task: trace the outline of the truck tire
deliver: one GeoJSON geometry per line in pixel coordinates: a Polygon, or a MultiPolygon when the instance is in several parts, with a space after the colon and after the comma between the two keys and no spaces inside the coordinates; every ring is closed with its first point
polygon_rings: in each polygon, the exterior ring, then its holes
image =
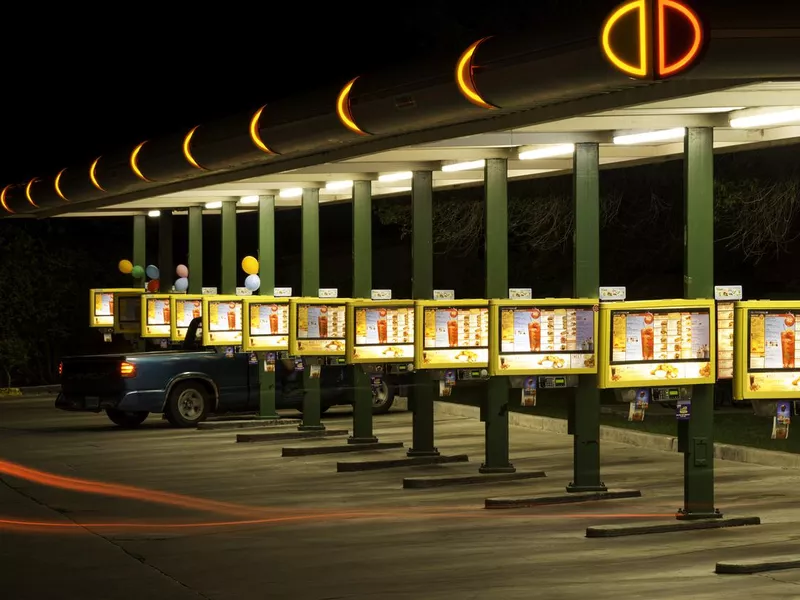
{"type": "Polygon", "coordinates": [[[115,424],[122,428],[129,429],[135,428],[142,424],[147,418],[149,413],[145,411],[123,411],[116,409],[106,409],[106,413],[109,419],[115,424]]]}
{"type": "Polygon", "coordinates": [[[197,382],[188,381],[174,386],[170,393],[165,406],[165,417],[173,427],[182,428],[190,428],[205,420],[210,410],[211,402],[207,391],[203,385],[197,382]]]}
{"type": "Polygon", "coordinates": [[[381,382],[379,387],[373,393],[373,414],[385,414],[389,412],[393,403],[396,391],[396,389],[394,385],[384,379],[381,382]]]}

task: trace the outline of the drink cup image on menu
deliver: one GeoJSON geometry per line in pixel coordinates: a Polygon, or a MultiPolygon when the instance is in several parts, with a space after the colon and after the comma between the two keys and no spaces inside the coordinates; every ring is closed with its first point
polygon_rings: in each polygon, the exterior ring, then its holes
{"type": "Polygon", "coordinates": [[[319,310],[318,322],[319,338],[328,338],[328,322],[327,307],[323,306],[319,310]]]}
{"type": "Polygon", "coordinates": [[[236,311],[235,313],[236,304],[232,302],[228,305],[227,320],[228,329],[232,330],[236,330],[236,311]]]}
{"type": "Polygon", "coordinates": [[[794,328],[795,324],[795,319],[793,315],[790,314],[785,317],[784,324],[788,328],[781,332],[781,346],[783,369],[795,369],[795,332],[794,328]]]}
{"type": "Polygon", "coordinates": [[[532,320],[528,325],[529,346],[531,352],[538,352],[541,348],[541,325],[538,320],[541,314],[538,309],[531,310],[531,318],[532,320]]]}
{"type": "Polygon", "coordinates": [[[456,318],[458,315],[458,311],[452,310],[450,313],[451,319],[447,321],[447,326],[448,342],[450,347],[457,347],[459,335],[458,334],[458,324],[456,318]]]}
{"type": "Polygon", "coordinates": [[[379,318],[376,323],[377,334],[378,338],[378,343],[382,345],[387,343],[388,335],[388,326],[386,318],[387,312],[382,308],[379,312],[379,318]]]}
{"type": "Polygon", "coordinates": [[[269,327],[270,334],[277,334],[279,330],[278,319],[278,305],[272,305],[271,308],[270,313],[268,317],[269,327]]]}
{"type": "Polygon", "coordinates": [[[652,326],[654,319],[653,315],[648,313],[644,317],[645,326],[641,331],[641,338],[642,360],[653,360],[654,356],[654,330],[652,326]]]}

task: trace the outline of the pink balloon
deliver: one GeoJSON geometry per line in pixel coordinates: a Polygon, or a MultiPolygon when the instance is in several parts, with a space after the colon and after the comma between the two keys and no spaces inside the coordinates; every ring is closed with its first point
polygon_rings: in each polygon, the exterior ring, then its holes
{"type": "Polygon", "coordinates": [[[179,278],[184,278],[188,277],[188,267],[182,264],[178,265],[176,269],[176,273],[179,278]]]}

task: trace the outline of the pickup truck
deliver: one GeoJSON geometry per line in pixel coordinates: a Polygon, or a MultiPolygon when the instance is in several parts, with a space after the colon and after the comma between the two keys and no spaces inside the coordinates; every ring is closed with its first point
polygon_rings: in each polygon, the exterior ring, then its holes
{"type": "MultiPolygon", "coordinates": [[[[139,426],[152,413],[161,413],[173,427],[194,427],[211,413],[250,412],[257,410],[259,401],[259,366],[250,362],[250,353],[237,353],[227,357],[224,349],[202,347],[198,333],[201,319],[195,319],[189,326],[186,337],[180,349],[122,354],[65,357],[60,364],[61,391],[55,402],[55,407],[67,411],[96,412],[105,411],[109,419],[119,427],[130,428],[139,426]]],[[[278,409],[291,408],[302,410],[304,394],[302,372],[296,369],[294,359],[276,361],[276,405],[278,409]]],[[[348,403],[345,380],[345,369],[338,367],[324,367],[321,374],[322,412],[333,406],[348,403]]],[[[383,382],[380,388],[373,392],[373,412],[386,413],[394,402],[394,385],[390,382],[383,382]]]]}

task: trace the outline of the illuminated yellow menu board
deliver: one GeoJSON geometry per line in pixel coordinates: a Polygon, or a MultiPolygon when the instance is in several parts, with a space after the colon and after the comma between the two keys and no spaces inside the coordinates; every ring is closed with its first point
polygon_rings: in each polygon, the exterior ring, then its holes
{"type": "Polygon", "coordinates": [[[244,313],[246,317],[244,324],[243,350],[248,351],[287,351],[289,344],[289,298],[275,298],[263,296],[244,297],[244,313]]]}
{"type": "Polygon", "coordinates": [[[346,337],[347,299],[328,299],[301,298],[290,300],[290,328],[289,335],[290,353],[296,356],[344,356],[346,348],[346,337]]]}
{"type": "Polygon", "coordinates": [[[203,344],[207,346],[214,346],[241,345],[243,337],[242,332],[243,297],[226,294],[225,296],[204,296],[202,309],[203,337],[203,344]]]}
{"type": "Polygon", "coordinates": [[[179,295],[171,295],[170,300],[171,312],[172,316],[171,323],[171,334],[170,336],[173,341],[183,341],[186,337],[189,326],[194,319],[202,317],[202,296],[189,296],[181,294],[179,295]]]}
{"type": "Polygon", "coordinates": [[[739,302],[736,307],[736,361],[734,395],[737,399],[752,399],[800,398],[800,346],[797,339],[797,321],[800,316],[800,302],[762,301],[739,302]]]}
{"type": "Polygon", "coordinates": [[[415,311],[413,301],[404,300],[390,301],[362,301],[348,303],[348,315],[347,354],[348,362],[355,364],[376,363],[407,362],[413,361],[414,355],[415,323],[415,311]]]}
{"type": "Polygon", "coordinates": [[[142,313],[141,322],[141,335],[145,338],[169,338],[171,334],[171,317],[170,296],[167,294],[144,294],[141,306],[142,313]]]}
{"type": "Polygon", "coordinates": [[[734,371],[734,302],[717,302],[717,380],[732,379],[734,371]]]}
{"type": "Polygon", "coordinates": [[[122,293],[115,293],[114,304],[114,329],[115,333],[130,334],[141,334],[141,319],[142,315],[141,310],[142,292],[122,293]]]}
{"type": "Polygon", "coordinates": [[[115,302],[115,294],[120,293],[143,293],[143,290],[136,288],[109,288],[105,289],[90,289],[90,327],[104,327],[111,328],[114,326],[115,302]]]}
{"type": "Polygon", "coordinates": [[[713,300],[661,300],[655,301],[609,303],[601,305],[601,337],[604,341],[600,347],[600,386],[606,388],[619,388],[687,384],[710,384],[715,382],[715,321],[712,317],[716,306],[713,300]]]}
{"type": "Polygon", "coordinates": [[[557,373],[562,374],[589,374],[596,373],[595,341],[597,337],[597,315],[599,308],[599,300],[549,300],[526,301],[510,300],[494,300],[490,302],[490,335],[498,344],[490,344],[490,375],[536,375],[557,373]]]}
{"type": "Polygon", "coordinates": [[[435,369],[489,367],[489,300],[460,300],[458,301],[417,301],[415,308],[416,338],[415,364],[417,369],[435,369]]]}

